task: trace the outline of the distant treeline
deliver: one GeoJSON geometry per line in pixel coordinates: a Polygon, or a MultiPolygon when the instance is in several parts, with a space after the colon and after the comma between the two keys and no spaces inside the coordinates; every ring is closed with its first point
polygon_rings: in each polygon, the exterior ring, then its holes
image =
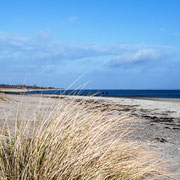
{"type": "Polygon", "coordinates": [[[0,84],[0,88],[9,88],[24,89],[57,89],[53,87],[44,87],[35,85],[35,84],[31,86],[32,85],[20,85],[22,84],[18,85],[14,85],[4,84],[0,84]]]}

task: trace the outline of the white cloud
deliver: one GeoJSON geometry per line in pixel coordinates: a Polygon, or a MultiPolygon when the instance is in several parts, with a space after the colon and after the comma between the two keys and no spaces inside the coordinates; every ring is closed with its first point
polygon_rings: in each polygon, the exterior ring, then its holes
{"type": "Polygon", "coordinates": [[[77,20],[79,18],[75,16],[73,16],[68,18],[68,22],[72,22],[77,20]]]}
{"type": "Polygon", "coordinates": [[[49,35],[43,33],[39,33],[34,36],[30,37],[15,35],[4,33],[0,33],[0,59],[9,59],[13,60],[16,56],[20,62],[21,58],[23,61],[30,60],[28,61],[35,60],[47,61],[49,60],[53,61],[74,60],[89,57],[93,57],[105,55],[111,53],[107,50],[90,44],[86,45],[80,45],[64,44],[60,42],[51,40],[48,36],[49,35]]]}
{"type": "Polygon", "coordinates": [[[165,53],[171,51],[172,47],[160,46],[136,45],[121,44],[112,46],[100,46],[96,44],[66,44],[59,41],[55,41],[50,38],[48,33],[44,32],[37,33],[33,36],[25,36],[14,34],[0,32],[0,66],[3,67],[7,66],[6,70],[11,69],[9,70],[15,69],[21,71],[27,68],[31,70],[38,68],[46,69],[59,68],[63,63],[63,67],[66,65],[73,66],[71,69],[78,69],[80,66],[86,68],[87,66],[92,69],[96,68],[100,69],[119,66],[128,64],[127,65],[139,62],[157,61],[163,57],[165,53]]]}
{"type": "Polygon", "coordinates": [[[110,65],[117,65],[128,64],[140,62],[152,61],[160,59],[163,55],[163,53],[157,50],[153,49],[149,49],[145,48],[147,49],[141,48],[143,49],[139,49],[135,51],[133,51],[126,53],[127,52],[120,54],[122,55],[117,56],[112,59],[110,63],[112,64],[110,65]]]}

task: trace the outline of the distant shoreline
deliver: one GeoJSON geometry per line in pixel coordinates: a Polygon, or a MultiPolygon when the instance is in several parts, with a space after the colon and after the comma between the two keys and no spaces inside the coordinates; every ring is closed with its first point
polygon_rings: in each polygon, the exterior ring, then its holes
{"type": "Polygon", "coordinates": [[[143,91],[143,90],[98,90],[74,90],[54,89],[27,89],[7,88],[0,88],[0,93],[10,94],[19,95],[31,95],[35,94],[50,95],[69,95],[88,96],[94,96],[110,98],[123,98],[138,99],[145,100],[158,101],[175,102],[179,102],[180,100],[180,90],[149,90],[147,94],[147,90],[143,91]]]}

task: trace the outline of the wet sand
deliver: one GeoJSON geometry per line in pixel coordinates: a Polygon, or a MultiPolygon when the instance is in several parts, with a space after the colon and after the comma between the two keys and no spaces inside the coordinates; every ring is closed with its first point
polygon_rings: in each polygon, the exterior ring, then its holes
{"type": "MultiPolygon", "coordinates": [[[[75,102],[79,102],[83,99],[87,99],[85,105],[87,106],[93,102],[93,105],[91,106],[91,110],[98,110],[102,112],[106,111],[114,115],[118,116],[126,114],[130,117],[130,126],[135,130],[127,136],[130,139],[139,142],[147,146],[154,151],[156,151],[162,159],[171,161],[169,163],[171,172],[178,174],[177,177],[180,177],[180,99],[158,98],[116,98],[94,97],[72,96],[65,96],[61,97],[60,101],[71,101],[73,98],[75,102]]],[[[21,108],[25,113],[25,117],[30,118],[26,120],[32,120],[36,115],[37,110],[43,107],[46,114],[49,112],[59,99],[58,96],[54,96],[50,95],[49,96],[31,95],[22,96],[18,95],[8,95],[8,100],[4,101],[0,101],[0,120],[1,124],[7,119],[13,122],[16,119],[17,109],[21,101],[23,105],[21,108]]]]}

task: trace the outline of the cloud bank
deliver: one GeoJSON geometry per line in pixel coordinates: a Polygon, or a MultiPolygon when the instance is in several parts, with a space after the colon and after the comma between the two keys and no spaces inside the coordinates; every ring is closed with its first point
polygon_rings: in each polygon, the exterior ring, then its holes
{"type": "Polygon", "coordinates": [[[31,37],[14,34],[2,33],[1,31],[0,36],[0,61],[11,60],[26,61],[31,61],[35,63],[41,63],[46,62],[50,64],[57,63],[63,61],[70,61],[79,60],[85,58],[92,58],[108,56],[113,58],[109,58],[109,62],[115,65],[122,64],[127,64],[135,62],[141,62],[160,59],[166,51],[172,49],[172,47],[159,46],[159,47],[155,46],[135,45],[127,45],[105,46],[100,46],[96,44],[66,44],[59,41],[55,41],[51,39],[47,34],[42,32],[35,35],[31,37]]]}
{"type": "Polygon", "coordinates": [[[145,68],[150,73],[165,72],[169,67],[176,68],[176,72],[178,72],[180,66],[180,62],[176,53],[177,49],[175,47],[165,46],[156,46],[140,44],[138,45],[127,44],[107,45],[99,45],[94,43],[80,44],[71,44],[51,39],[48,33],[42,32],[38,33],[33,36],[26,36],[15,34],[0,32],[0,54],[1,80],[9,78],[12,79],[16,76],[18,77],[26,75],[27,73],[34,74],[35,77],[40,76],[39,81],[43,77],[48,75],[52,77],[56,77],[63,74],[67,79],[68,73],[82,74],[85,72],[97,72],[103,74],[111,73],[112,71],[118,74],[125,72],[131,74],[138,71],[139,75],[144,73],[143,72],[145,68]]]}
{"type": "Polygon", "coordinates": [[[154,49],[141,49],[139,50],[138,50],[134,52],[124,53],[121,55],[117,56],[113,59],[111,60],[111,64],[115,66],[119,65],[126,64],[141,63],[149,61],[157,61],[163,57],[163,53],[161,53],[154,49]]]}

